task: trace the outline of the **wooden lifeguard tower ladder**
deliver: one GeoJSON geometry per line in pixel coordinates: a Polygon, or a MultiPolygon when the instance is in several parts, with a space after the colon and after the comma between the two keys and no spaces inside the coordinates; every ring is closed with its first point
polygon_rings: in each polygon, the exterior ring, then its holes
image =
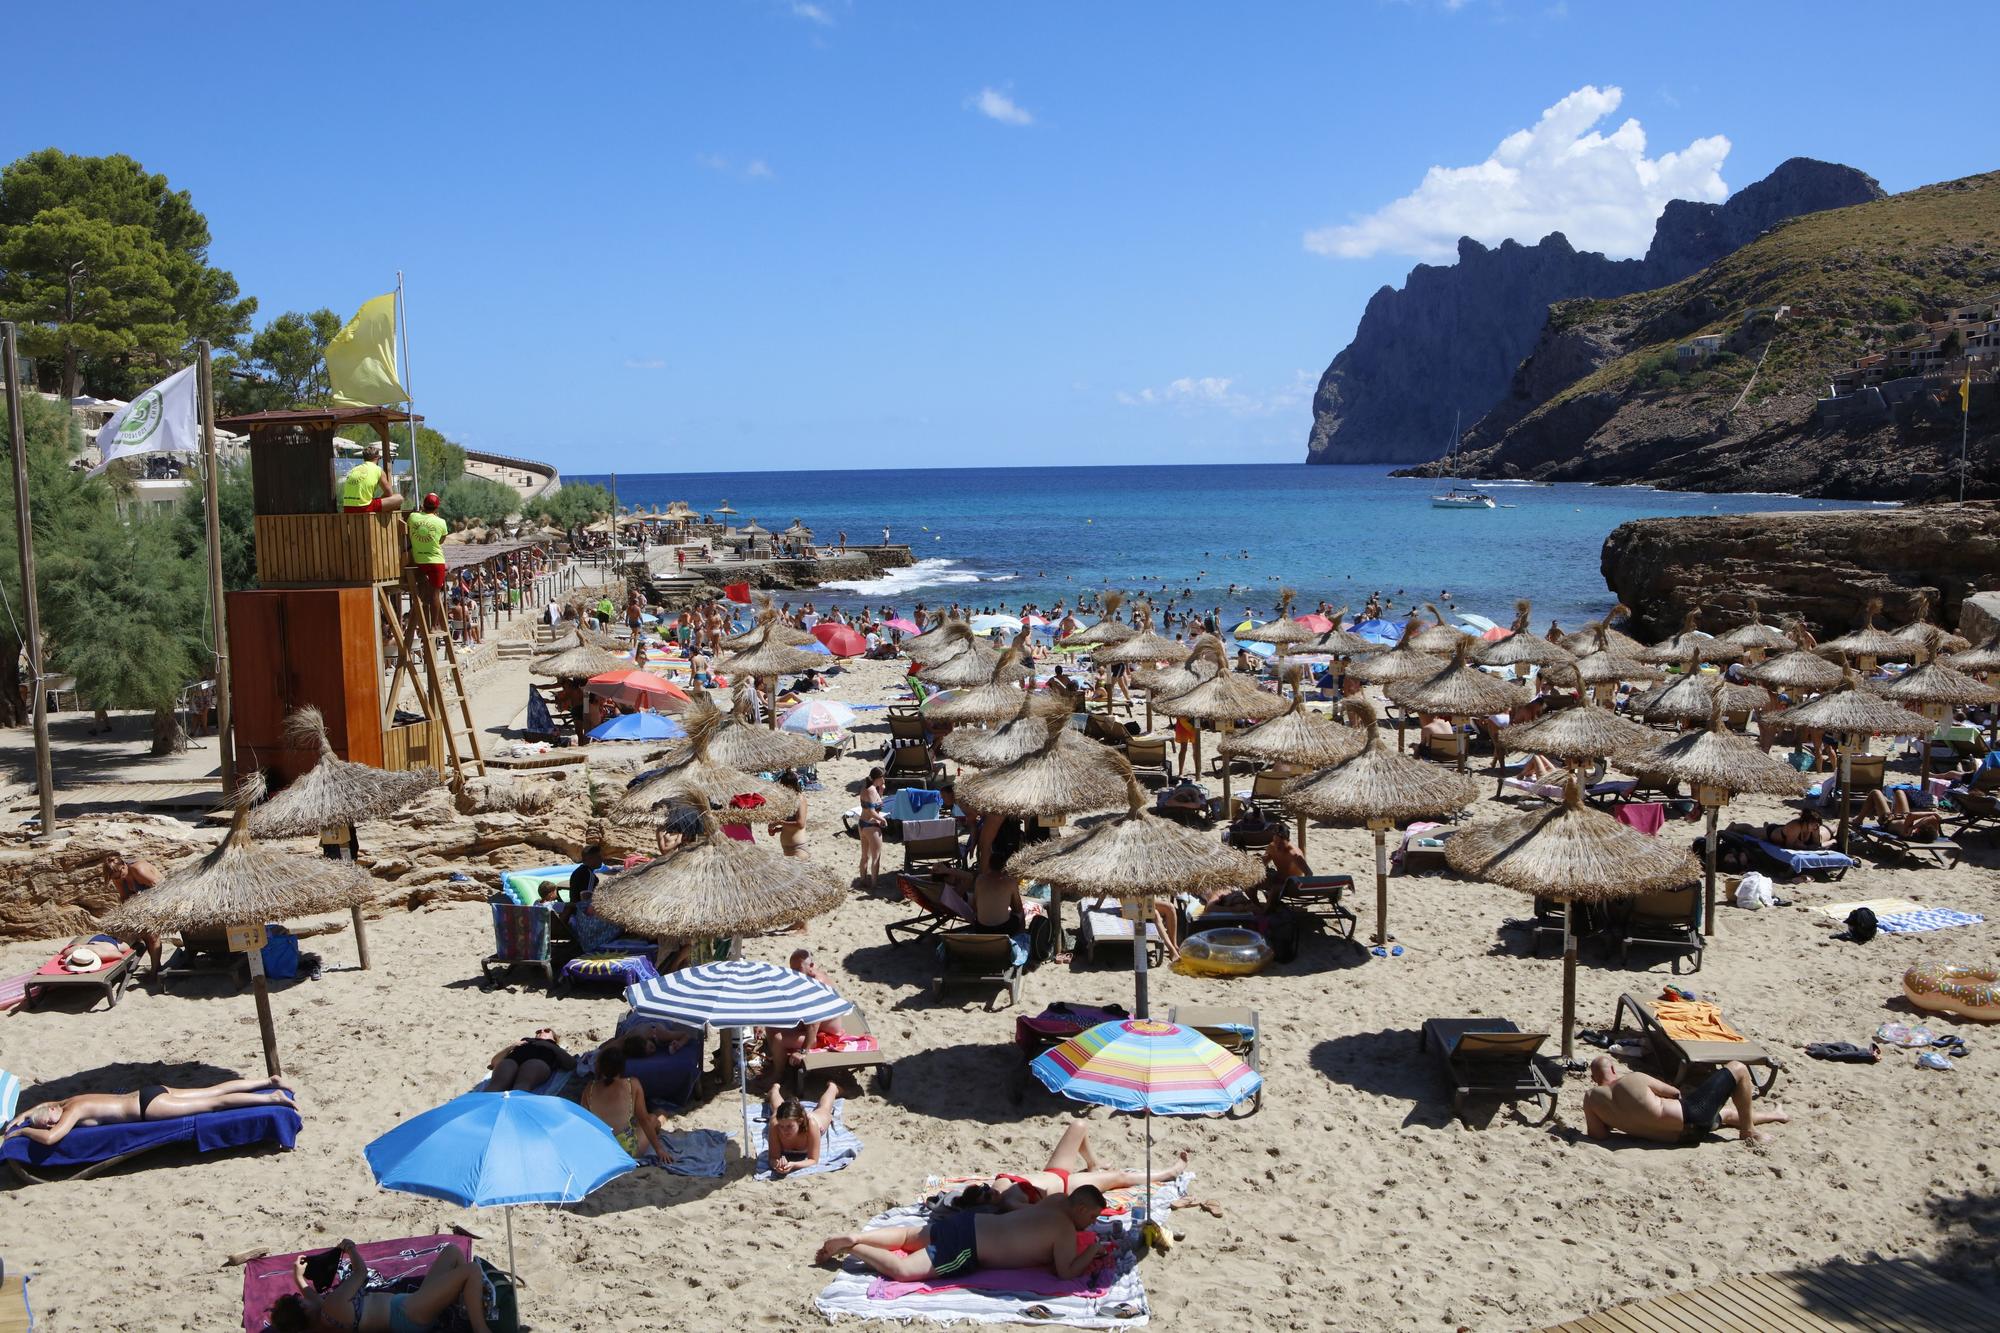
{"type": "Polygon", "coordinates": [[[281,736],[285,717],[309,703],[320,708],[334,752],[348,760],[389,769],[440,768],[455,785],[486,771],[459,661],[446,627],[430,625],[424,602],[407,580],[407,527],[398,513],[345,513],[340,510],[336,431],[359,425],[376,431],[386,464],[394,456],[389,427],[402,423],[414,430],[423,418],[393,408],[327,408],[254,413],[219,423],[250,435],[258,589],[228,595],[233,709],[240,761],[271,771],[277,787],[310,767],[317,757],[289,749],[281,736]],[[418,692],[424,715],[400,721],[397,706],[407,676],[418,692]],[[432,636],[444,633],[442,664],[432,636]]]}

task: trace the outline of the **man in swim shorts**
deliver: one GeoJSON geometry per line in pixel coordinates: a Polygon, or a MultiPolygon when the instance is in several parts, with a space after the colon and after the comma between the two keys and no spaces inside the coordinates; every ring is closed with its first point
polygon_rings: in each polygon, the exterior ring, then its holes
{"type": "Polygon", "coordinates": [[[1753,1110],[1753,1087],[1746,1066],[1734,1060],[1712,1072],[1708,1078],[1684,1091],[1675,1085],[1636,1071],[1619,1075],[1616,1063],[1607,1055],[1599,1055],[1590,1065],[1591,1085],[1584,1098],[1587,1137],[1605,1140],[1614,1131],[1663,1143],[1692,1143],[1721,1128],[1737,1128],[1743,1142],[1758,1143],[1765,1137],[1754,1129],[1758,1123],[1788,1123],[1789,1115],[1780,1109],[1753,1110]]]}
{"type": "Polygon", "coordinates": [[[1113,1248],[1109,1241],[1089,1241],[1088,1236],[1105,1203],[1104,1195],[1094,1187],[1083,1186],[1070,1193],[1063,1207],[1036,1208],[997,1214],[942,1210],[928,1226],[891,1228],[830,1237],[820,1245],[815,1261],[825,1263],[849,1253],[875,1271],[896,1281],[921,1281],[935,1277],[961,1277],[982,1268],[1049,1268],[1058,1278],[1077,1278],[1105,1258],[1113,1248]]]}

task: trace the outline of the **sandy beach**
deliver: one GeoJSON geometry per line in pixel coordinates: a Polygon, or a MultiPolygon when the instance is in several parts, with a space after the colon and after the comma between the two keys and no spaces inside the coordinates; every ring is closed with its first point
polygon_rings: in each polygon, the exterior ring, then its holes
{"type": "MultiPolygon", "coordinates": [[[[1718,1136],[1691,1148],[1580,1142],[1582,1076],[1570,1076],[1554,1126],[1531,1129],[1506,1110],[1462,1128],[1416,1029],[1429,1016],[1499,1015],[1552,1031],[1560,1010],[1560,961],[1529,958],[1500,925],[1527,907],[1515,892],[1438,875],[1392,879],[1392,923],[1407,952],[1388,961],[1312,936],[1297,961],[1242,980],[1155,974],[1154,1012],[1188,1000],[1249,1005],[1262,1015],[1268,1095],[1254,1116],[1158,1122],[1160,1149],[1191,1152],[1195,1193],[1223,1210],[1172,1214],[1187,1242],[1141,1268],[1158,1327],[1520,1330],[1725,1276],[1876,1256],[1940,1256],[1991,1278],[1996,1069],[1980,1026],[1934,1017],[1938,1030],[1965,1032],[1975,1052],[1950,1072],[1925,1072],[1899,1051],[1873,1066],[1817,1063],[1800,1050],[1808,1041],[1865,1041],[1882,1021],[1906,1017],[1901,972],[1919,959],[1991,960],[2000,893],[1991,850],[1976,843],[1951,872],[1861,865],[1841,883],[1784,885],[1792,907],[1724,911],[1701,973],[1681,978],[1787,1062],[1773,1097],[1794,1116],[1758,1148],[1718,1136]],[[1988,924],[1858,946],[1838,941],[1814,904],[1888,895],[1984,914],[1988,924]]],[[[361,1148],[404,1118],[474,1087],[494,1049],[547,1023],[574,1049],[610,1034],[624,1006],[618,998],[550,998],[532,986],[482,990],[477,964],[492,942],[482,904],[383,913],[370,930],[374,969],[361,973],[346,929],[307,940],[326,959],[323,978],[280,984],[274,996],[278,1034],[307,1126],[294,1152],[135,1162],[93,1183],[0,1190],[0,1231],[10,1269],[35,1272],[34,1301],[47,1329],[226,1329],[239,1322],[241,1273],[224,1256],[468,1227],[498,1259],[503,1219],[375,1188],[361,1148]]],[[[1015,1105],[1012,1018],[1055,1000],[1132,1003],[1127,966],[1047,964],[1029,973],[1021,1011],[988,1012],[977,987],[930,998],[926,946],[886,944],[882,926],[908,914],[886,890],[854,893],[805,936],[868,1015],[896,1065],[892,1100],[868,1093],[845,1108],[865,1150],[849,1169],[801,1181],[757,1183],[736,1158],[719,1181],[638,1170],[571,1209],[523,1208],[515,1216],[525,1320],[537,1328],[806,1327],[828,1273],[809,1262],[817,1240],[918,1195],[927,1176],[1038,1166],[1075,1107],[1036,1088],[1015,1105]]],[[[261,1073],[252,1004],[224,983],[206,981],[159,994],[136,988],[112,1011],[21,1013],[0,1023],[0,1064],[36,1082],[110,1088],[261,1073]]],[[[882,741],[879,721],[858,732],[861,753],[822,766],[827,791],[812,797],[810,854],[851,874],[858,845],[838,832],[838,816],[882,741]]],[[[1584,1026],[1605,1026],[1621,991],[1652,997],[1671,978],[1657,954],[1625,969],[1586,951],[1577,1007],[1584,1026]]],[[[1371,846],[1361,830],[1314,828],[1308,853],[1316,870],[1367,876],[1371,846]]],[[[894,666],[861,663],[834,678],[830,697],[886,702],[900,683],[894,666]]],[[[1140,1124],[1096,1111],[1092,1134],[1106,1158],[1138,1164],[1140,1124]]],[[[676,1116],[669,1128],[739,1128],[733,1093],[676,1116]]],[[[0,970],[23,971],[48,956],[46,943],[0,948],[0,970]]],[[[518,690],[523,663],[493,663],[481,689],[518,690]]],[[[746,956],[782,963],[794,939],[750,939],[746,956]]],[[[1732,815],[1771,818],[1776,803],[1744,801],[1732,815]]]]}

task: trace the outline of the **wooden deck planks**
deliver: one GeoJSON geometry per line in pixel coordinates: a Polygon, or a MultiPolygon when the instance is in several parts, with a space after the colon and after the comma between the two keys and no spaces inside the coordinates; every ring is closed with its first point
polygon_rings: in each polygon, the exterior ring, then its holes
{"type": "Polygon", "coordinates": [[[1906,1333],[1983,1333],[1997,1326],[1992,1309],[1982,1298],[1915,1261],[1891,1261],[1862,1265],[1832,1265],[1824,1268],[1731,1278],[1688,1291],[1628,1303],[1546,1329],[1540,1333],[1906,1333]]]}

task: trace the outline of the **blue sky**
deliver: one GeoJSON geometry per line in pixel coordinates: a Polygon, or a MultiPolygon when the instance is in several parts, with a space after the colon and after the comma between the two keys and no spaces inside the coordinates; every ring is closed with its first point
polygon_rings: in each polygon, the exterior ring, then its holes
{"type": "MultiPolygon", "coordinates": [[[[1867,70],[1865,30],[1883,11],[1857,2],[1598,4],[1583,0],[1358,0],[1298,5],[921,3],[915,0],[713,0],[682,4],[94,5],[86,39],[62,7],[36,6],[10,17],[0,160],[50,144],[78,153],[128,152],[192,193],[217,236],[213,254],[271,314],[325,304],[345,314],[407,272],[417,406],[450,435],[582,472],[938,465],[1301,460],[1316,376],[1349,338],[1368,295],[1470,227],[1641,249],[1660,190],[1720,197],[1796,154],[1853,163],[1895,190],[1993,168],[1990,138],[1934,100],[1913,133],[1908,81],[1867,70]]],[[[1927,6],[1927,32],[1983,31],[1985,5],[1927,6]]]]}

